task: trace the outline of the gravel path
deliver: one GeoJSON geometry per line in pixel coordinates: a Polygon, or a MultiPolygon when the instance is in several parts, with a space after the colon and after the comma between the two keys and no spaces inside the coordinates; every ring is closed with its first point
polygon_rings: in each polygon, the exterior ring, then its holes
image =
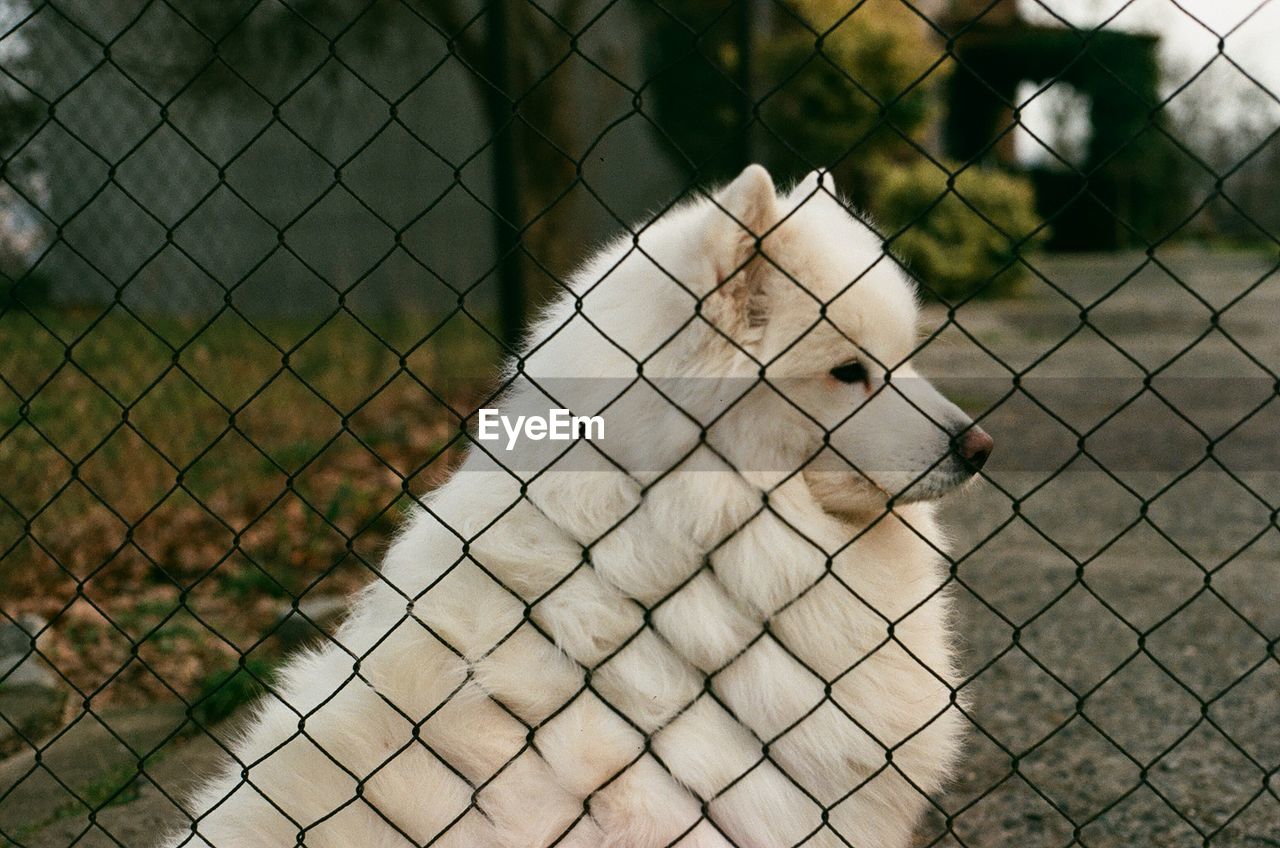
{"type": "MultiPolygon", "coordinates": [[[[944,509],[955,539],[957,596],[975,728],[961,772],[918,844],[985,846],[1280,846],[1280,659],[1280,535],[1273,510],[1280,501],[1280,400],[1266,407],[1214,447],[1231,474],[1204,462],[1206,441],[1195,426],[1215,437],[1275,394],[1273,378],[1248,359],[1280,371],[1280,286],[1262,257],[1170,252],[1153,264],[1140,255],[1046,259],[1037,266],[1077,304],[1040,281],[1019,301],[970,304],[925,352],[922,369],[973,412],[995,405],[982,422],[997,440],[987,482],[951,499],[944,509]],[[1196,424],[1192,427],[1149,392],[1112,415],[1143,387],[1144,369],[1158,374],[1151,383],[1196,424]],[[1082,432],[1113,416],[1084,440],[1085,457],[1077,454],[1078,435],[1053,416],[1082,432]],[[1013,392],[1012,372],[1018,370],[1023,391],[1013,392]],[[1094,303],[1127,278],[1116,294],[1094,303]]],[[[79,816],[57,813],[65,792],[47,780],[16,804],[0,805],[4,826],[55,819],[23,844],[41,847],[117,844],[79,816]]],[[[124,845],[147,846],[175,810],[158,791],[143,785],[135,801],[103,810],[98,818],[124,845]]],[[[166,786],[188,780],[217,748],[205,739],[168,755],[149,770],[166,786]]],[[[90,762],[85,753],[105,750],[88,731],[59,755],[66,764],[90,762]]],[[[137,733],[167,734],[175,717],[160,711],[137,733]]],[[[29,770],[29,761],[0,764],[0,786],[29,770]]],[[[947,316],[933,307],[928,314],[935,327],[947,316]]]]}
{"type": "Polygon", "coordinates": [[[925,373],[945,376],[973,411],[1012,390],[1012,376],[991,354],[1016,368],[1026,391],[1005,399],[982,423],[997,440],[988,483],[950,501],[945,509],[961,560],[955,574],[976,729],[962,775],[940,804],[954,817],[954,835],[940,844],[987,846],[1200,846],[1280,846],[1280,660],[1280,535],[1273,510],[1280,502],[1280,406],[1273,379],[1241,351],[1280,371],[1280,283],[1263,257],[1170,253],[1157,265],[1140,255],[1045,260],[1040,266],[1048,279],[1088,306],[1136,270],[1119,291],[1088,310],[1086,325],[1077,306],[1041,282],[1020,302],[962,307],[956,319],[974,338],[950,327],[926,353],[925,373]],[[1036,402],[1084,433],[1143,389],[1144,368],[1156,375],[1150,384],[1215,439],[1270,397],[1273,401],[1214,448],[1228,472],[1205,461],[1207,440],[1149,392],[1084,440],[1084,450],[1101,464],[1077,454],[1077,436],[1036,402]],[[1208,305],[1177,285],[1174,273],[1208,305]],[[1224,310],[1256,281],[1258,287],[1224,310]]]}

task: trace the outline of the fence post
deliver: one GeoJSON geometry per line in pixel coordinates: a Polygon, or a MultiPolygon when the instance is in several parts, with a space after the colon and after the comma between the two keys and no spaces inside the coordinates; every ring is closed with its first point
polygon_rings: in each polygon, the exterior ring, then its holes
{"type": "Polygon", "coordinates": [[[515,142],[517,114],[512,98],[512,78],[509,59],[509,26],[507,0],[490,0],[486,45],[490,77],[486,102],[493,133],[494,239],[498,296],[499,330],[502,341],[512,353],[516,348],[525,319],[525,292],[520,254],[521,187],[519,162],[515,142]]]}
{"type": "Polygon", "coordinates": [[[737,0],[734,24],[738,58],[736,77],[735,81],[741,92],[741,130],[738,135],[736,155],[739,169],[744,168],[754,161],[750,127],[753,116],[754,101],[753,96],[752,74],[753,0],[737,0]]]}

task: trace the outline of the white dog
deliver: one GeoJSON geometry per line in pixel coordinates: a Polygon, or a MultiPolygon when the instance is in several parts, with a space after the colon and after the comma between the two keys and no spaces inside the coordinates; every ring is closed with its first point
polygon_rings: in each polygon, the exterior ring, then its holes
{"type": "Polygon", "coordinates": [[[912,287],[869,228],[847,212],[817,172],[782,196],[763,167],[753,166],[716,194],[670,210],[593,258],[533,328],[502,412],[567,407],[604,418],[604,437],[591,442],[480,443],[452,480],[426,498],[390,549],[379,579],[360,596],[334,641],[290,661],[235,746],[235,760],[196,794],[190,825],[165,843],[223,848],[375,848],[432,844],[454,848],[902,847],[956,760],[961,726],[937,531],[930,501],[972,477],[991,449],[991,439],[910,369],[917,309],[912,287]]]}

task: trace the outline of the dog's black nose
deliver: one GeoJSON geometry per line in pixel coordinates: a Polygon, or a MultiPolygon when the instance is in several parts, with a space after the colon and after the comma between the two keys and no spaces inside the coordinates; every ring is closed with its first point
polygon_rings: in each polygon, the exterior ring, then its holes
{"type": "Polygon", "coordinates": [[[975,424],[953,438],[953,449],[964,465],[975,472],[981,469],[985,464],[991,453],[994,443],[990,435],[975,424]]]}

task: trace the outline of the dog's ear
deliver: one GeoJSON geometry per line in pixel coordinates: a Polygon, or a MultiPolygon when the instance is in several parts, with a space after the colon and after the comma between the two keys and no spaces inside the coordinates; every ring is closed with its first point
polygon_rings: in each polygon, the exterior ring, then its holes
{"type": "Polygon", "coordinates": [[[733,181],[716,192],[714,199],[715,212],[719,213],[716,221],[727,235],[751,242],[766,235],[778,220],[778,199],[773,181],[767,170],[759,164],[748,165],[733,181]]]}
{"type": "Polygon", "coordinates": [[[781,219],[779,199],[771,176],[763,166],[754,164],[747,167],[737,178],[714,194],[709,226],[709,249],[715,265],[715,287],[707,297],[705,312],[721,330],[736,335],[738,330],[762,327],[767,312],[764,285],[770,263],[766,256],[768,245],[762,243],[778,225],[781,219]]]}
{"type": "Polygon", "coordinates": [[[802,202],[820,191],[834,194],[836,189],[834,177],[829,170],[819,169],[811,172],[802,179],[791,192],[791,197],[802,202]]]}

